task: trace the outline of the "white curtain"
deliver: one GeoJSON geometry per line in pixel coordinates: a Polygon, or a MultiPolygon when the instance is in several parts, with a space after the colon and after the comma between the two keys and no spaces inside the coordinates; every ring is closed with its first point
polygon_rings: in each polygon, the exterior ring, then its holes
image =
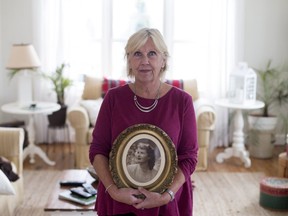
{"type": "MultiPolygon", "coordinates": [[[[228,86],[229,79],[229,75],[238,63],[238,62],[243,61],[244,33],[244,6],[245,0],[231,0],[226,2],[226,10],[225,25],[222,30],[216,30],[220,36],[223,32],[222,38],[226,38],[223,42],[222,46],[219,50],[223,55],[217,60],[215,58],[215,64],[211,64],[217,66],[217,62],[221,62],[220,63],[219,71],[209,74],[210,80],[216,81],[216,82],[209,84],[208,88],[213,89],[214,90],[209,92],[215,95],[211,95],[214,99],[215,102],[217,99],[226,97],[228,86]],[[209,86],[213,86],[212,88],[209,86]]],[[[215,105],[217,118],[215,131],[213,135],[210,150],[217,146],[228,146],[231,141],[232,137],[233,128],[233,124],[231,124],[233,115],[230,115],[233,111],[215,105]]],[[[215,42],[216,46],[222,44],[215,42]]],[[[214,53],[213,56],[217,56],[217,53],[214,53]]]]}
{"type": "MultiPolygon", "coordinates": [[[[62,0],[39,0],[34,2],[34,16],[37,21],[34,25],[35,39],[37,41],[39,49],[39,55],[41,59],[41,72],[48,73],[54,72],[57,66],[61,65],[62,63],[66,63],[65,56],[65,43],[62,42],[67,36],[63,30],[62,19],[62,0]]],[[[52,83],[49,82],[40,77],[39,77],[34,80],[35,91],[34,93],[36,100],[45,101],[57,102],[56,93],[52,90],[53,88],[52,83]]],[[[36,133],[36,141],[39,143],[45,143],[52,139],[48,137],[47,129],[48,131],[48,120],[46,115],[35,115],[36,133]]],[[[65,101],[68,107],[74,104],[81,96],[82,88],[81,84],[77,85],[77,80],[74,81],[75,85],[72,86],[66,94],[65,101]]],[[[73,131],[69,126],[70,134],[70,138],[68,139],[64,132],[57,134],[57,139],[64,141],[73,141],[73,131]]]]}
{"type": "MultiPolygon", "coordinates": [[[[242,49],[243,43],[244,0],[209,0],[209,8],[210,12],[209,19],[209,36],[207,37],[208,59],[201,72],[193,71],[193,65],[188,65],[192,68],[188,68],[187,73],[194,72],[201,94],[208,98],[212,104],[218,99],[226,96],[229,74],[233,69],[237,62],[242,61],[243,53],[242,49]]],[[[40,0],[35,2],[35,17],[38,21],[35,25],[35,37],[40,38],[38,42],[40,49],[39,54],[42,64],[42,70],[47,72],[55,70],[55,65],[62,64],[69,55],[69,50],[67,46],[70,37],[66,33],[63,24],[63,13],[62,0],[40,0]]],[[[228,110],[215,106],[217,113],[216,128],[213,133],[210,150],[217,146],[227,146],[229,142],[229,127],[228,110]]],[[[39,100],[55,101],[55,95],[51,94],[51,89],[47,83],[37,82],[39,91],[36,95],[39,100]]],[[[42,142],[46,140],[47,122],[47,117],[39,116],[37,120],[37,141],[42,142]]],[[[71,106],[79,100],[83,86],[79,85],[75,85],[69,90],[69,94],[66,103],[71,106]]],[[[79,74],[73,74],[76,84],[79,74]]],[[[105,69],[101,72],[104,77],[109,73],[105,74],[105,69]]],[[[87,38],[79,38],[79,40],[87,40],[87,38]]],[[[90,1],[78,2],[82,4],[90,1]]],[[[74,14],[74,16],[81,16],[81,14],[74,14]]],[[[75,25],[75,31],[77,31],[77,26],[75,25]]],[[[166,37],[171,39],[172,35],[166,37]]],[[[122,60],[122,56],[117,57],[122,60]]]]}

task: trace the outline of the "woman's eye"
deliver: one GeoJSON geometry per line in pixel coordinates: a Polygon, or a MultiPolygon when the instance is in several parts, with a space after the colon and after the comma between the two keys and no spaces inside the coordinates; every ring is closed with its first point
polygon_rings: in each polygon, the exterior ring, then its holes
{"type": "Polygon", "coordinates": [[[148,54],[149,57],[156,56],[157,56],[157,53],[154,51],[150,51],[148,54]]]}
{"type": "Polygon", "coordinates": [[[141,57],[142,55],[142,53],[137,51],[134,53],[135,58],[136,57],[141,57]]]}

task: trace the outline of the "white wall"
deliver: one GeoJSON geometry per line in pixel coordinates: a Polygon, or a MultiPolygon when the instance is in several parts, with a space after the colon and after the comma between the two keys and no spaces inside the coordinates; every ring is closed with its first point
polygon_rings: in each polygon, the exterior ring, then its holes
{"type": "Polygon", "coordinates": [[[280,66],[284,63],[288,64],[288,0],[246,0],[246,11],[244,49],[244,57],[250,66],[258,68],[264,68],[268,60],[271,59],[274,66],[280,66]]]}
{"type": "MultiPolygon", "coordinates": [[[[33,26],[32,11],[33,9],[32,4],[33,0],[0,0],[0,23],[1,21],[0,28],[1,36],[0,55],[1,59],[0,70],[0,106],[6,103],[12,102],[16,100],[16,93],[17,91],[16,80],[10,80],[8,76],[8,71],[5,67],[10,51],[12,44],[23,43],[33,43],[33,26]]],[[[4,114],[1,110],[0,115],[0,122],[10,121],[14,119],[21,118],[18,116],[13,116],[4,114]]]]}

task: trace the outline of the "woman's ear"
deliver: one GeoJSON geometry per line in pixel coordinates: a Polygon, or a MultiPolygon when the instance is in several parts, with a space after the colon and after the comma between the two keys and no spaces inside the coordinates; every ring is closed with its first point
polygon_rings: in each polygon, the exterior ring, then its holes
{"type": "Polygon", "coordinates": [[[161,69],[162,67],[163,69],[166,65],[166,60],[164,58],[162,65],[161,69]]]}

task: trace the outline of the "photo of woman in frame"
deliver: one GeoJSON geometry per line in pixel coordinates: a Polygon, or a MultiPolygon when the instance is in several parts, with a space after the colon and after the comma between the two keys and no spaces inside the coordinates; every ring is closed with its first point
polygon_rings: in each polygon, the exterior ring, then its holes
{"type": "Polygon", "coordinates": [[[161,163],[161,159],[159,156],[159,150],[155,143],[151,140],[146,138],[143,138],[138,140],[132,144],[128,151],[127,158],[127,168],[128,174],[131,178],[137,182],[144,183],[151,181],[157,174],[159,169],[159,165],[158,167],[157,164],[161,163]]]}

